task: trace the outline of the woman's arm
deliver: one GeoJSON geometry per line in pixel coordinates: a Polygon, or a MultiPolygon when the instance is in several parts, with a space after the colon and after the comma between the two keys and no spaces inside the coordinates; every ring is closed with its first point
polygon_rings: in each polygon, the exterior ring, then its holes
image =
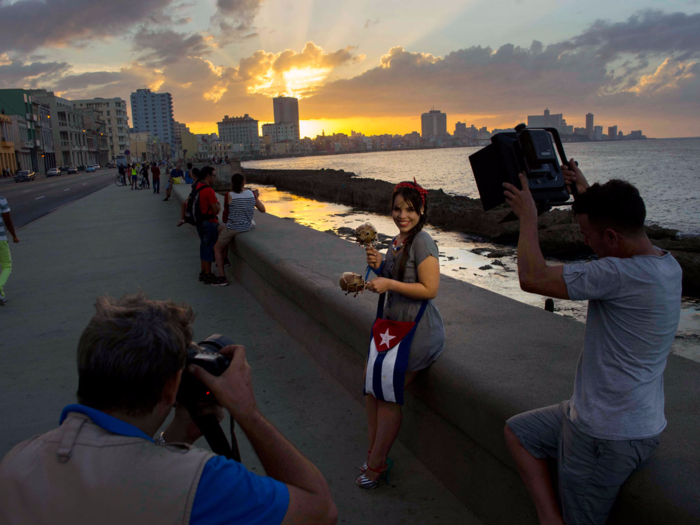
{"type": "Polygon", "coordinates": [[[267,212],[265,206],[259,198],[259,192],[256,188],[256,190],[252,190],[255,198],[255,206],[258,210],[259,212],[263,213],[267,212]]]}
{"type": "Polygon", "coordinates": [[[439,262],[437,258],[431,255],[424,259],[417,268],[418,283],[404,283],[397,280],[380,277],[374,279],[367,284],[367,289],[381,294],[390,291],[400,294],[408,298],[416,300],[425,300],[434,299],[437,295],[439,289],[440,273],[439,262]]]}

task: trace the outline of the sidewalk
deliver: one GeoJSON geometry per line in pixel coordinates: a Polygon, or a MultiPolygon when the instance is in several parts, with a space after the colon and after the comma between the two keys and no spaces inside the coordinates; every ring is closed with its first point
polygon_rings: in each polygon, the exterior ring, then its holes
{"type": "MultiPolygon", "coordinates": [[[[18,233],[22,243],[11,246],[14,270],[6,287],[9,304],[0,308],[0,410],[4,428],[0,440],[0,457],[21,440],[56,427],[62,406],[74,402],[77,380],[75,353],[79,336],[92,315],[95,296],[106,294],[118,296],[142,290],[152,299],[170,299],[188,302],[199,315],[194,327],[197,341],[215,333],[225,334],[247,347],[259,408],[322,471],[328,481],[340,513],[339,523],[354,524],[476,524],[481,523],[397,441],[391,455],[396,464],[389,488],[385,484],[375,491],[362,491],[353,484],[366,449],[366,428],[364,408],[308,355],[237,282],[221,289],[198,283],[199,262],[197,234],[192,226],[175,227],[179,214],[177,199],[162,203],[164,195],[110,186],[21,228],[18,233]]],[[[263,470],[239,429],[238,437],[244,463],[258,472],[263,470]]]]}

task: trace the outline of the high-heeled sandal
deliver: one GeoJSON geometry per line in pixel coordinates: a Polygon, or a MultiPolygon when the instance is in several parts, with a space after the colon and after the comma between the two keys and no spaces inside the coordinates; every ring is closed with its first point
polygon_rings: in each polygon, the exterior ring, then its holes
{"type": "Polygon", "coordinates": [[[356,483],[360,488],[365,489],[373,489],[377,487],[382,477],[383,477],[388,485],[389,479],[389,474],[393,466],[393,461],[387,457],[387,462],[379,469],[374,469],[368,466],[366,470],[381,474],[376,480],[372,480],[366,477],[366,474],[362,474],[361,476],[357,478],[356,483]]]}
{"type": "Polygon", "coordinates": [[[368,455],[368,460],[363,463],[364,464],[359,467],[360,472],[363,474],[366,472],[368,465],[369,458],[371,454],[372,451],[370,450],[367,451],[368,455]]]}

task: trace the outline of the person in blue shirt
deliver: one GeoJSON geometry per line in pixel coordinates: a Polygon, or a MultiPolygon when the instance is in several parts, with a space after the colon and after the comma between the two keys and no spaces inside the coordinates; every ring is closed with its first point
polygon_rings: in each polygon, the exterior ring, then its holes
{"type": "Polygon", "coordinates": [[[168,201],[171,195],[174,183],[173,180],[175,178],[184,178],[184,174],[181,168],[181,164],[177,164],[176,168],[170,171],[168,183],[166,189],[166,197],[162,201],[168,201]]]}
{"type": "Polygon", "coordinates": [[[79,381],[77,395],[79,403],[64,407],[59,428],[19,444],[0,462],[0,523],[54,523],[57,515],[62,523],[113,523],[268,524],[336,524],[337,511],[324,477],[258,410],[252,386],[251,371],[242,345],[230,345],[221,350],[232,362],[219,378],[192,364],[185,372],[187,350],[191,343],[194,314],[189,306],[166,301],[150,301],[141,293],[120,298],[99,297],[95,314],[80,338],[77,356],[79,381]],[[171,424],[153,440],[171,412],[183,373],[192,373],[212,393],[219,405],[200,406],[201,413],[214,413],[221,420],[226,409],[252,444],[268,476],[260,476],[249,471],[240,463],[190,446],[202,435],[187,411],[178,403],[171,424]]]}

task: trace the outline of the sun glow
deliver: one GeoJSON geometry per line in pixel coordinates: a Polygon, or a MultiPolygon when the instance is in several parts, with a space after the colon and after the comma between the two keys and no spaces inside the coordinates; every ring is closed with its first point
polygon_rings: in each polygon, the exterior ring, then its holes
{"type": "Polygon", "coordinates": [[[257,84],[248,88],[249,93],[254,93],[261,94],[272,97],[281,96],[290,96],[302,99],[313,95],[318,88],[322,86],[327,77],[330,72],[329,68],[319,68],[308,67],[304,68],[293,68],[287,71],[280,73],[276,72],[271,69],[264,74],[259,76],[257,84]]]}

